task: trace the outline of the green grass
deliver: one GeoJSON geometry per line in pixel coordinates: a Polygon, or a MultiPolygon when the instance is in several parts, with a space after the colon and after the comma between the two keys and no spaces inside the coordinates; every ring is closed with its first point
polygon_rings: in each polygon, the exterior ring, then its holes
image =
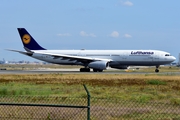
{"type": "Polygon", "coordinates": [[[0,95],[14,95],[18,96],[22,95],[35,96],[72,96],[77,97],[86,96],[86,94],[85,90],[84,90],[82,85],[77,88],[76,87],[78,86],[69,86],[61,84],[42,84],[24,83],[18,83],[12,82],[14,83],[5,83],[7,84],[1,83],[0,86],[0,95]]]}
{"type": "Polygon", "coordinates": [[[148,79],[147,84],[154,85],[165,85],[168,84],[164,81],[154,80],[149,80],[148,79]]]}

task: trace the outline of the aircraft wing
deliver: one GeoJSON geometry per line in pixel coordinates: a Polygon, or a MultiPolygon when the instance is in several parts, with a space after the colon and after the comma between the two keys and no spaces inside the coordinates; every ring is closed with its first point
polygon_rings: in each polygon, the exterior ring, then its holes
{"type": "Polygon", "coordinates": [[[105,61],[109,62],[113,60],[109,59],[105,59],[99,58],[95,58],[83,56],[76,56],[61,54],[47,53],[46,52],[34,51],[34,52],[38,54],[49,55],[53,57],[55,58],[53,59],[57,59],[60,58],[66,60],[66,59],[70,61],[76,60],[80,62],[85,62],[100,61],[105,61]]]}
{"type": "Polygon", "coordinates": [[[62,60],[67,60],[71,61],[76,60],[79,62],[85,63],[89,62],[87,63],[94,61],[105,61],[109,62],[114,60],[109,59],[95,58],[90,57],[78,56],[74,56],[62,54],[57,54],[44,52],[38,51],[23,51],[8,49],[5,50],[16,52],[18,52],[25,55],[32,56],[34,53],[44,55],[48,55],[54,57],[53,59],[58,59],[60,58],[62,60]]]}

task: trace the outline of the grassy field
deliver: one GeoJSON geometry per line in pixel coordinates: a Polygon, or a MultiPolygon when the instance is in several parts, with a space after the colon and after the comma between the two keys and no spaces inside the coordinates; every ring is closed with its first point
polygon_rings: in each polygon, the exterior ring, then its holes
{"type": "MultiPolygon", "coordinates": [[[[148,73],[142,74],[102,74],[104,75],[98,74],[62,74],[56,73],[58,74],[38,74],[16,75],[0,75],[0,95],[37,95],[60,96],[65,96],[78,97],[87,96],[83,87],[83,84],[86,84],[90,92],[92,97],[109,98],[119,98],[123,100],[131,100],[147,102],[148,101],[163,101],[174,102],[180,105],[180,97],[179,99],[180,91],[180,76],[172,73],[162,74],[146,74],[148,73]]],[[[179,68],[161,68],[161,71],[170,71],[170,70],[178,72],[179,68]]],[[[127,72],[135,72],[130,70],[127,72]]],[[[146,69],[141,71],[147,71],[146,69]]]]}

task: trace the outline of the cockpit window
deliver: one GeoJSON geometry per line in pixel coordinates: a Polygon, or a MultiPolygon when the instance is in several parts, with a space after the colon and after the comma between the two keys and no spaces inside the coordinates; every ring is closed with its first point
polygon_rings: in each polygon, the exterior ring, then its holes
{"type": "Polygon", "coordinates": [[[170,54],[165,54],[165,56],[170,56],[170,54]]]}

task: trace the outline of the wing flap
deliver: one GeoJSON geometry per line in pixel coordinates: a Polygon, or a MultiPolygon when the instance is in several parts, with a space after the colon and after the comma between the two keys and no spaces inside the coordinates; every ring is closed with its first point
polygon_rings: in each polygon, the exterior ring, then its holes
{"type": "Polygon", "coordinates": [[[16,52],[26,55],[31,56],[33,55],[33,52],[27,51],[29,52],[16,50],[11,49],[7,49],[5,50],[16,52]]]}

